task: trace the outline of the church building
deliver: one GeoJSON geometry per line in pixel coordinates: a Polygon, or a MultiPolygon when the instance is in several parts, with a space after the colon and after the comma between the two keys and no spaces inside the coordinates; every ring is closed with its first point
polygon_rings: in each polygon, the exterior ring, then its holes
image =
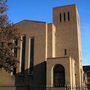
{"type": "Polygon", "coordinates": [[[19,31],[21,34],[21,39],[19,42],[17,41],[18,46],[20,46],[20,50],[16,50],[17,57],[20,63],[17,66],[16,71],[16,75],[14,76],[15,75],[12,76],[6,72],[2,71],[0,71],[0,78],[2,74],[2,79],[0,79],[0,83],[3,83],[0,85],[31,85],[37,87],[65,87],[65,85],[70,86],[71,90],[72,90],[73,87],[82,87],[83,85],[83,77],[82,58],[81,42],[80,25],[80,20],[78,12],[76,5],[72,4],[74,5],[67,5],[53,8],[53,13],[52,18],[53,22],[52,23],[48,23],[39,21],[28,20],[24,20],[20,22],[16,23],[16,27],[17,26],[19,31]],[[7,79],[3,79],[6,77],[7,77],[7,79]],[[5,80],[4,82],[2,81],[5,80]]]}

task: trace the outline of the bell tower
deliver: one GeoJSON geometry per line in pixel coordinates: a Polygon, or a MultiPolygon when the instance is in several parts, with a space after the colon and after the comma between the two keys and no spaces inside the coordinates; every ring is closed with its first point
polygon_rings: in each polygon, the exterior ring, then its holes
{"type": "Polygon", "coordinates": [[[56,28],[56,35],[55,33],[56,37],[56,57],[62,57],[71,56],[75,61],[75,76],[76,86],[77,86],[81,87],[82,81],[82,60],[81,56],[82,58],[81,53],[81,40],[80,29],[80,25],[79,16],[76,5],[66,5],[68,6],[57,7],[53,9],[53,22],[56,28]]]}

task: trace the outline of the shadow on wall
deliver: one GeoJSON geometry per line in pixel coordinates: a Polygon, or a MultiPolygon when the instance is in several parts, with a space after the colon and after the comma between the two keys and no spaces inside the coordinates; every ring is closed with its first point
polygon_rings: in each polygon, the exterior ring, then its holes
{"type": "Polygon", "coordinates": [[[34,66],[33,68],[33,72],[31,73],[28,71],[31,69],[28,69],[21,73],[17,73],[15,76],[15,83],[16,89],[14,90],[31,90],[29,89],[33,88],[36,90],[40,90],[39,87],[41,88],[46,86],[46,62],[45,61],[39,64],[34,66]],[[35,89],[36,87],[37,89],[35,89]]]}

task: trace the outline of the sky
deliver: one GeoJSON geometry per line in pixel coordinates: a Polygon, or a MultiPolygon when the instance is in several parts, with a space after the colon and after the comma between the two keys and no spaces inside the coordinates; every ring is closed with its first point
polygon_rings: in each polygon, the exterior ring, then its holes
{"type": "Polygon", "coordinates": [[[83,65],[90,65],[90,30],[89,32],[90,26],[90,9],[89,11],[90,7],[90,0],[8,0],[8,4],[7,2],[8,7],[8,11],[7,13],[9,17],[10,22],[16,23],[23,20],[28,20],[43,21],[48,23],[52,22],[52,8],[54,7],[66,5],[72,4],[76,4],[79,12],[80,18],[81,34],[82,38],[81,36],[82,40],[82,59],[83,65]]]}

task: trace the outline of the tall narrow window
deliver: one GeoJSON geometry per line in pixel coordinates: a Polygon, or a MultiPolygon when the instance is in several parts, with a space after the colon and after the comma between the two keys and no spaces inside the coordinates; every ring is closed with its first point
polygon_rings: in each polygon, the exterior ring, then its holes
{"type": "Polygon", "coordinates": [[[30,58],[29,63],[29,73],[32,74],[33,73],[33,69],[34,57],[34,37],[32,37],[29,39],[29,43],[30,51],[29,49],[30,55],[30,57],[29,60],[30,58]]]}
{"type": "Polygon", "coordinates": [[[64,49],[64,55],[67,55],[67,49],[64,49]]]}
{"type": "Polygon", "coordinates": [[[21,63],[20,61],[21,67],[20,65],[21,70],[20,70],[23,74],[25,67],[25,56],[26,44],[26,35],[24,33],[21,38],[22,42],[21,40],[21,61],[20,59],[21,63]]]}
{"type": "Polygon", "coordinates": [[[70,21],[70,12],[67,12],[68,17],[68,21],[70,21]]]}
{"type": "Polygon", "coordinates": [[[62,16],[60,12],[60,23],[62,20],[62,16]]]}
{"type": "Polygon", "coordinates": [[[15,45],[14,50],[14,54],[16,58],[17,56],[17,52],[18,40],[16,40],[18,39],[14,40],[15,45]]]}
{"type": "Polygon", "coordinates": [[[64,21],[66,21],[66,16],[64,11],[64,21]]]}

